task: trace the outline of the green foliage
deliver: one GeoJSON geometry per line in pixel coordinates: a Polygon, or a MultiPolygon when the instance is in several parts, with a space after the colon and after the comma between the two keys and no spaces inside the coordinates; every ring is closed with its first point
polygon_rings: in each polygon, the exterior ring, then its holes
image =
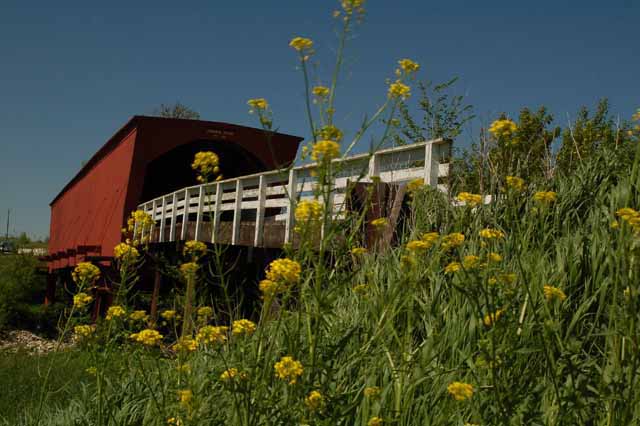
{"type": "Polygon", "coordinates": [[[25,255],[5,255],[0,257],[0,329],[10,326],[20,326],[22,321],[30,322],[36,318],[36,323],[41,323],[37,319],[40,315],[38,309],[34,310],[33,306],[42,304],[42,297],[46,285],[44,276],[38,273],[37,269],[39,265],[38,259],[33,256],[25,255]]]}
{"type": "Polygon", "coordinates": [[[194,110],[184,105],[177,101],[174,105],[169,105],[161,104],[159,108],[154,111],[154,115],[161,117],[168,118],[189,119],[196,120],[200,119],[200,114],[194,110]]]}

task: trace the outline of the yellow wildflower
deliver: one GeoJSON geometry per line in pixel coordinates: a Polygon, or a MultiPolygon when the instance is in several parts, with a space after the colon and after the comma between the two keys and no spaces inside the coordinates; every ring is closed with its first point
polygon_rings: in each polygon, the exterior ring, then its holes
{"type": "Polygon", "coordinates": [[[525,182],[523,178],[512,176],[508,176],[507,175],[506,180],[507,187],[518,192],[522,192],[525,188],[525,182]]]}
{"type": "Polygon", "coordinates": [[[116,305],[112,306],[110,306],[107,311],[106,318],[107,322],[115,318],[119,318],[123,317],[126,313],[124,309],[120,306],[116,305]]]}
{"type": "Polygon", "coordinates": [[[424,233],[421,237],[422,240],[432,245],[433,245],[438,241],[439,237],[439,233],[437,232],[431,232],[427,233],[424,233]]]}
{"type": "Polygon", "coordinates": [[[505,234],[501,231],[496,229],[490,228],[486,228],[479,231],[479,235],[481,238],[490,239],[500,239],[505,237],[505,234]]]}
{"type": "Polygon", "coordinates": [[[462,245],[466,237],[461,233],[452,233],[443,237],[442,244],[442,249],[446,251],[450,250],[450,249],[458,247],[462,245]]]}
{"type": "Polygon", "coordinates": [[[183,254],[186,256],[192,257],[193,259],[197,259],[203,256],[207,251],[207,245],[202,242],[193,240],[191,241],[187,241],[183,249],[183,254]]]}
{"type": "Polygon", "coordinates": [[[167,419],[167,426],[183,426],[183,423],[181,419],[179,418],[172,417],[167,419]]]}
{"type": "Polygon", "coordinates": [[[246,102],[251,108],[252,112],[254,110],[266,110],[268,107],[268,102],[263,98],[253,98],[255,99],[250,99],[246,102]]]}
{"type": "Polygon", "coordinates": [[[447,274],[454,273],[460,271],[462,268],[462,264],[458,262],[451,262],[445,267],[444,272],[447,274]]]}
{"type": "Polygon", "coordinates": [[[136,333],[130,335],[130,338],[135,341],[143,344],[147,346],[155,346],[161,341],[163,337],[158,331],[150,329],[146,329],[136,333]]]}
{"type": "Polygon", "coordinates": [[[269,299],[285,289],[287,286],[282,286],[275,282],[271,280],[265,279],[266,280],[261,280],[259,284],[259,288],[263,294],[263,297],[269,299]]]}
{"type": "Polygon", "coordinates": [[[379,395],[381,391],[379,387],[375,386],[371,387],[366,387],[364,390],[364,396],[368,398],[372,398],[377,396],[379,395]]]}
{"type": "Polygon", "coordinates": [[[296,222],[300,222],[302,224],[310,224],[317,223],[321,220],[323,207],[319,201],[315,200],[301,200],[297,205],[295,211],[295,218],[296,222]]]}
{"type": "Polygon", "coordinates": [[[400,257],[400,262],[403,269],[408,270],[409,270],[415,267],[417,263],[417,261],[416,257],[412,254],[410,255],[404,255],[400,257]]]}
{"type": "Polygon", "coordinates": [[[203,306],[197,309],[197,315],[199,320],[206,320],[211,317],[213,316],[213,308],[208,306],[203,306]]]}
{"type": "Polygon", "coordinates": [[[400,80],[398,80],[394,83],[390,84],[388,91],[388,97],[392,99],[399,99],[406,100],[411,96],[410,87],[405,84],[400,80]]]}
{"type": "Polygon", "coordinates": [[[90,285],[96,281],[100,276],[100,271],[98,267],[89,262],[79,262],[73,270],[72,275],[73,281],[78,284],[90,285]]]}
{"type": "Polygon", "coordinates": [[[290,356],[285,356],[273,366],[276,372],[276,376],[281,379],[286,381],[290,384],[295,384],[297,380],[303,373],[303,367],[302,363],[301,363],[290,356]]]}
{"type": "Polygon", "coordinates": [[[81,292],[74,295],[73,300],[73,304],[75,308],[80,309],[84,308],[85,307],[90,303],[93,301],[93,297],[83,292],[81,292]]]}
{"type": "Polygon", "coordinates": [[[224,343],[227,339],[228,327],[224,326],[206,326],[201,328],[198,332],[196,336],[196,341],[203,344],[224,343]]]}
{"type": "Polygon", "coordinates": [[[487,256],[488,260],[495,263],[502,261],[503,257],[499,254],[494,252],[490,252],[487,256]]]}
{"type": "Polygon", "coordinates": [[[320,140],[314,144],[312,148],[311,157],[313,161],[329,161],[336,158],[340,155],[340,147],[338,143],[334,141],[330,140],[320,140]]]}
{"type": "Polygon", "coordinates": [[[182,390],[178,391],[178,397],[180,404],[183,408],[188,409],[190,406],[191,402],[193,398],[193,394],[192,391],[187,389],[188,390],[182,390]]]}
{"type": "Polygon", "coordinates": [[[180,270],[181,274],[185,280],[186,281],[195,280],[197,273],[199,269],[199,265],[195,262],[187,262],[180,265],[180,270]]]}
{"type": "Polygon", "coordinates": [[[226,383],[235,379],[238,378],[243,380],[247,378],[247,374],[243,372],[241,372],[236,368],[230,368],[226,370],[220,375],[220,380],[226,383]]]}
{"type": "Polygon", "coordinates": [[[410,59],[405,59],[398,60],[398,62],[400,66],[400,70],[406,74],[406,75],[410,75],[415,73],[419,70],[420,66],[419,64],[415,62],[410,59]]]}
{"type": "Polygon", "coordinates": [[[292,285],[298,282],[300,278],[301,266],[298,262],[287,258],[283,258],[281,259],[277,259],[271,262],[266,272],[266,278],[269,280],[287,285],[292,285]]]}
{"type": "Polygon", "coordinates": [[[95,330],[95,326],[87,325],[80,325],[74,327],[74,333],[76,338],[84,338],[88,337],[93,334],[95,330]]]}
{"type": "Polygon", "coordinates": [[[316,411],[322,408],[324,402],[324,398],[322,394],[316,390],[312,390],[305,399],[305,404],[310,411],[316,411]]]}
{"type": "Polygon", "coordinates": [[[482,203],[482,196],[478,194],[474,194],[467,192],[461,192],[456,196],[456,200],[465,204],[466,205],[473,207],[478,205],[482,203]]]}
{"type": "Polygon", "coordinates": [[[467,383],[455,381],[448,385],[447,389],[450,395],[455,399],[459,401],[463,401],[469,399],[473,396],[474,390],[473,385],[467,383]]]}
{"type": "Polygon", "coordinates": [[[501,119],[493,122],[490,127],[489,131],[496,139],[500,139],[509,138],[515,133],[517,129],[517,125],[513,121],[506,119],[501,119]]]}
{"type": "Polygon", "coordinates": [[[367,426],[382,426],[383,424],[383,419],[377,416],[373,416],[375,417],[371,417],[367,424],[367,426]]]}
{"type": "Polygon", "coordinates": [[[136,230],[139,232],[144,230],[149,229],[154,225],[154,221],[151,216],[147,213],[141,210],[137,210],[132,212],[127,222],[127,227],[124,233],[129,232],[133,232],[136,230]]]}
{"type": "Polygon", "coordinates": [[[499,309],[492,313],[488,314],[484,317],[483,321],[484,325],[488,327],[496,323],[502,315],[503,314],[503,310],[499,309]]]}
{"type": "Polygon", "coordinates": [[[173,345],[173,349],[177,352],[194,352],[197,348],[197,342],[193,339],[188,337],[184,337],[180,339],[173,345]]]}
{"type": "Polygon", "coordinates": [[[166,310],[161,313],[161,317],[166,320],[170,320],[175,318],[176,316],[176,311],[174,310],[166,310]]]}
{"type": "MultiPolygon", "coordinates": [[[[364,6],[365,0],[341,0],[341,4],[344,11],[347,15],[351,15],[355,12],[360,14],[364,13],[364,6]]],[[[335,11],[334,14],[335,17],[335,11]]]]}
{"type": "Polygon", "coordinates": [[[320,98],[324,98],[328,96],[330,92],[330,89],[324,86],[316,86],[312,89],[312,93],[316,96],[320,98]]]}
{"type": "Polygon", "coordinates": [[[407,187],[406,188],[407,190],[411,195],[424,187],[424,179],[422,178],[416,178],[418,179],[414,179],[407,183],[407,187]]]}
{"type": "Polygon", "coordinates": [[[235,335],[250,335],[254,333],[257,327],[255,323],[249,320],[245,319],[241,319],[233,322],[232,327],[232,333],[235,335]]]}
{"type": "Polygon", "coordinates": [[[194,160],[191,166],[193,170],[199,173],[200,181],[207,181],[212,176],[219,173],[219,158],[217,154],[211,151],[202,151],[195,154],[194,160]]]}
{"type": "Polygon", "coordinates": [[[142,310],[136,310],[129,315],[129,319],[133,321],[146,321],[148,318],[146,311],[142,310]]]}
{"type": "Polygon", "coordinates": [[[371,221],[371,225],[379,229],[383,228],[387,226],[388,222],[387,218],[383,217],[379,218],[378,218],[371,221]]]}
{"type": "Polygon", "coordinates": [[[306,53],[309,54],[313,53],[311,49],[312,49],[313,45],[313,41],[307,38],[301,37],[295,37],[290,41],[289,46],[302,54],[306,53]]]}
{"type": "MultiPolygon", "coordinates": [[[[318,131],[318,135],[320,139],[325,140],[337,142],[341,141],[343,137],[343,132],[334,125],[325,125],[318,131]]],[[[337,157],[337,155],[334,156],[337,157]]]]}
{"type": "Polygon", "coordinates": [[[414,240],[407,243],[406,247],[408,250],[413,252],[424,251],[428,250],[432,245],[429,243],[423,240],[414,240]]]}
{"type": "Polygon", "coordinates": [[[563,301],[566,299],[566,295],[560,288],[548,285],[544,285],[543,288],[544,297],[545,297],[547,301],[551,301],[556,300],[563,301]]]}
{"type": "Polygon", "coordinates": [[[123,262],[130,262],[134,261],[139,257],[139,253],[137,249],[124,241],[123,243],[120,243],[114,247],[114,258],[115,258],[123,262]]]}
{"type": "Polygon", "coordinates": [[[480,264],[480,259],[478,256],[474,255],[466,255],[463,259],[462,263],[465,269],[473,269],[479,266],[480,264]]]}
{"type": "Polygon", "coordinates": [[[548,191],[547,192],[543,191],[539,191],[534,194],[533,197],[534,200],[545,204],[550,204],[556,201],[557,197],[557,193],[556,192],[548,191]]]}
{"type": "Polygon", "coordinates": [[[85,371],[87,374],[95,376],[97,373],[97,368],[95,367],[88,367],[85,371]]]}
{"type": "Polygon", "coordinates": [[[362,247],[355,247],[350,250],[351,254],[355,256],[361,256],[367,253],[368,252],[366,248],[362,247]]]}

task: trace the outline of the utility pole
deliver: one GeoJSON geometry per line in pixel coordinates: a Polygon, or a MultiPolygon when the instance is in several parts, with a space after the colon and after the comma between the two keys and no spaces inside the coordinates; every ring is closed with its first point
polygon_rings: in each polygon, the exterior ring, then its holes
{"type": "Polygon", "coordinates": [[[9,236],[9,230],[10,218],[10,214],[11,210],[9,209],[8,208],[7,217],[6,229],[6,233],[5,237],[8,242],[9,236]]]}

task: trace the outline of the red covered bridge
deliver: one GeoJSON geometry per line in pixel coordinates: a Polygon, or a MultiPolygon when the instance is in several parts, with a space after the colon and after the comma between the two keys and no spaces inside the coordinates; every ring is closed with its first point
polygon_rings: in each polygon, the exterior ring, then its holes
{"type": "Polygon", "coordinates": [[[197,184],[196,175],[190,166],[196,152],[212,149],[220,156],[221,172],[226,178],[262,172],[289,165],[295,158],[301,138],[278,133],[267,135],[263,130],[219,122],[139,116],[134,116],[108,140],[51,202],[51,216],[48,264],[50,273],[71,267],[86,257],[106,261],[113,255],[113,247],[121,241],[121,230],[129,214],[141,203],[180,188],[197,184]]]}

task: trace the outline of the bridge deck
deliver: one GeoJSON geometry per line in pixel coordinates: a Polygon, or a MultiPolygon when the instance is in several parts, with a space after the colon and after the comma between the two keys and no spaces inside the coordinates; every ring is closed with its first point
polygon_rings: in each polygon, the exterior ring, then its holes
{"type": "MultiPolygon", "coordinates": [[[[260,247],[280,247],[285,243],[293,241],[293,235],[295,204],[301,200],[313,198],[313,188],[318,183],[313,171],[318,165],[314,163],[283,171],[277,170],[188,187],[140,204],[138,208],[150,214],[155,223],[148,236],[142,231],[137,236],[146,237],[153,243],[188,240],[197,240],[214,243],[260,247]]],[[[372,182],[372,177],[379,177],[382,183],[401,183],[418,178],[423,178],[425,183],[446,192],[446,186],[438,182],[449,175],[449,161],[451,154],[451,141],[440,139],[426,142],[391,148],[334,160],[332,165],[337,171],[331,198],[332,214],[339,219],[344,214],[346,206],[346,192],[348,182],[372,182]]]]}

